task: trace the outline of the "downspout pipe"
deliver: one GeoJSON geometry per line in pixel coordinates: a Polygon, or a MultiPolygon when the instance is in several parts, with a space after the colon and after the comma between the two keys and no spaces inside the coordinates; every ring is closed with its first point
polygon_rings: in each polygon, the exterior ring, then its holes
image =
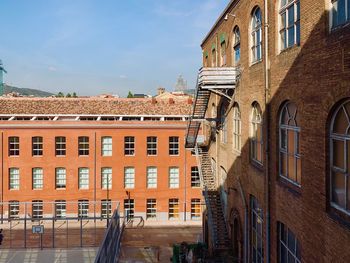
{"type": "Polygon", "coordinates": [[[270,105],[270,68],[269,45],[269,31],[268,8],[268,0],[264,0],[264,25],[265,59],[265,118],[266,132],[265,155],[266,164],[265,171],[265,194],[266,216],[266,262],[269,263],[270,261],[270,252],[271,250],[270,239],[271,241],[270,234],[271,229],[270,224],[270,171],[270,155],[269,151],[270,139],[270,105]]]}
{"type": "Polygon", "coordinates": [[[244,262],[247,263],[248,263],[248,247],[249,243],[248,236],[248,207],[245,196],[244,191],[241,184],[240,180],[238,178],[238,183],[242,201],[243,202],[244,210],[244,247],[243,245],[244,250],[243,255],[244,253],[244,262]]]}

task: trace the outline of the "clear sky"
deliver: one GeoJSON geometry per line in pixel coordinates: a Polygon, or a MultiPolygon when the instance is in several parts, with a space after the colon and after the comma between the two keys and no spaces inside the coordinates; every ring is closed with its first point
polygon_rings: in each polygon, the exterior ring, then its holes
{"type": "Polygon", "coordinates": [[[155,94],[158,86],[162,86],[169,90],[173,90],[178,75],[182,74],[190,87],[194,88],[197,71],[201,65],[201,53],[200,44],[204,37],[230,0],[30,0],[0,0],[1,15],[0,40],[0,56],[8,73],[5,77],[5,83],[24,88],[35,88],[56,93],[60,91],[65,93],[74,91],[81,95],[90,95],[109,93],[125,96],[129,90],[135,93],[155,94]]]}

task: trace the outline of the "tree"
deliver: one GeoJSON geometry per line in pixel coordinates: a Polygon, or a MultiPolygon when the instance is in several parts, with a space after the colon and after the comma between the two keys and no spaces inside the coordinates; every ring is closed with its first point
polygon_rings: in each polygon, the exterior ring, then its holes
{"type": "Polygon", "coordinates": [[[77,92],[73,92],[72,96],[73,98],[77,98],[78,97],[76,93],[77,92]]]}
{"type": "Polygon", "coordinates": [[[57,97],[64,97],[64,93],[63,92],[59,92],[56,96],[57,97]]]}
{"type": "Polygon", "coordinates": [[[71,98],[72,97],[70,93],[67,93],[66,98],[71,98]]]}
{"type": "Polygon", "coordinates": [[[127,98],[133,98],[134,97],[132,93],[131,92],[130,90],[127,96],[127,98]]]}

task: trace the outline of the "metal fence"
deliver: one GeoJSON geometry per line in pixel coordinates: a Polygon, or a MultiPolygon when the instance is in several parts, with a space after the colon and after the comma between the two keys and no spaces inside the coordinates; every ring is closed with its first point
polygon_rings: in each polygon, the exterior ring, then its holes
{"type": "Polygon", "coordinates": [[[61,200],[53,202],[43,202],[39,201],[27,202],[6,202],[0,203],[0,228],[3,229],[3,240],[1,248],[62,248],[99,246],[103,238],[110,219],[111,219],[113,210],[117,208],[119,203],[117,201],[103,200],[96,202],[84,200],[74,201],[64,201],[61,200]]]}
{"type": "Polygon", "coordinates": [[[95,263],[114,263],[119,259],[121,240],[122,236],[125,225],[127,219],[124,217],[120,217],[119,210],[117,208],[114,212],[110,222],[109,223],[108,228],[105,234],[105,236],[96,256],[95,263]]]}

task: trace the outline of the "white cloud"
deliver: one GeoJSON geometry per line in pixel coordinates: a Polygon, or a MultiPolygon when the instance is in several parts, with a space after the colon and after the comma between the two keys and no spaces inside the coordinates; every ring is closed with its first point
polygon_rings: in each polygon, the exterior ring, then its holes
{"type": "Polygon", "coordinates": [[[53,66],[49,66],[48,69],[48,70],[52,72],[56,72],[57,70],[57,68],[53,66]]]}
{"type": "Polygon", "coordinates": [[[125,75],[120,75],[119,78],[122,79],[127,79],[127,76],[125,75]]]}

